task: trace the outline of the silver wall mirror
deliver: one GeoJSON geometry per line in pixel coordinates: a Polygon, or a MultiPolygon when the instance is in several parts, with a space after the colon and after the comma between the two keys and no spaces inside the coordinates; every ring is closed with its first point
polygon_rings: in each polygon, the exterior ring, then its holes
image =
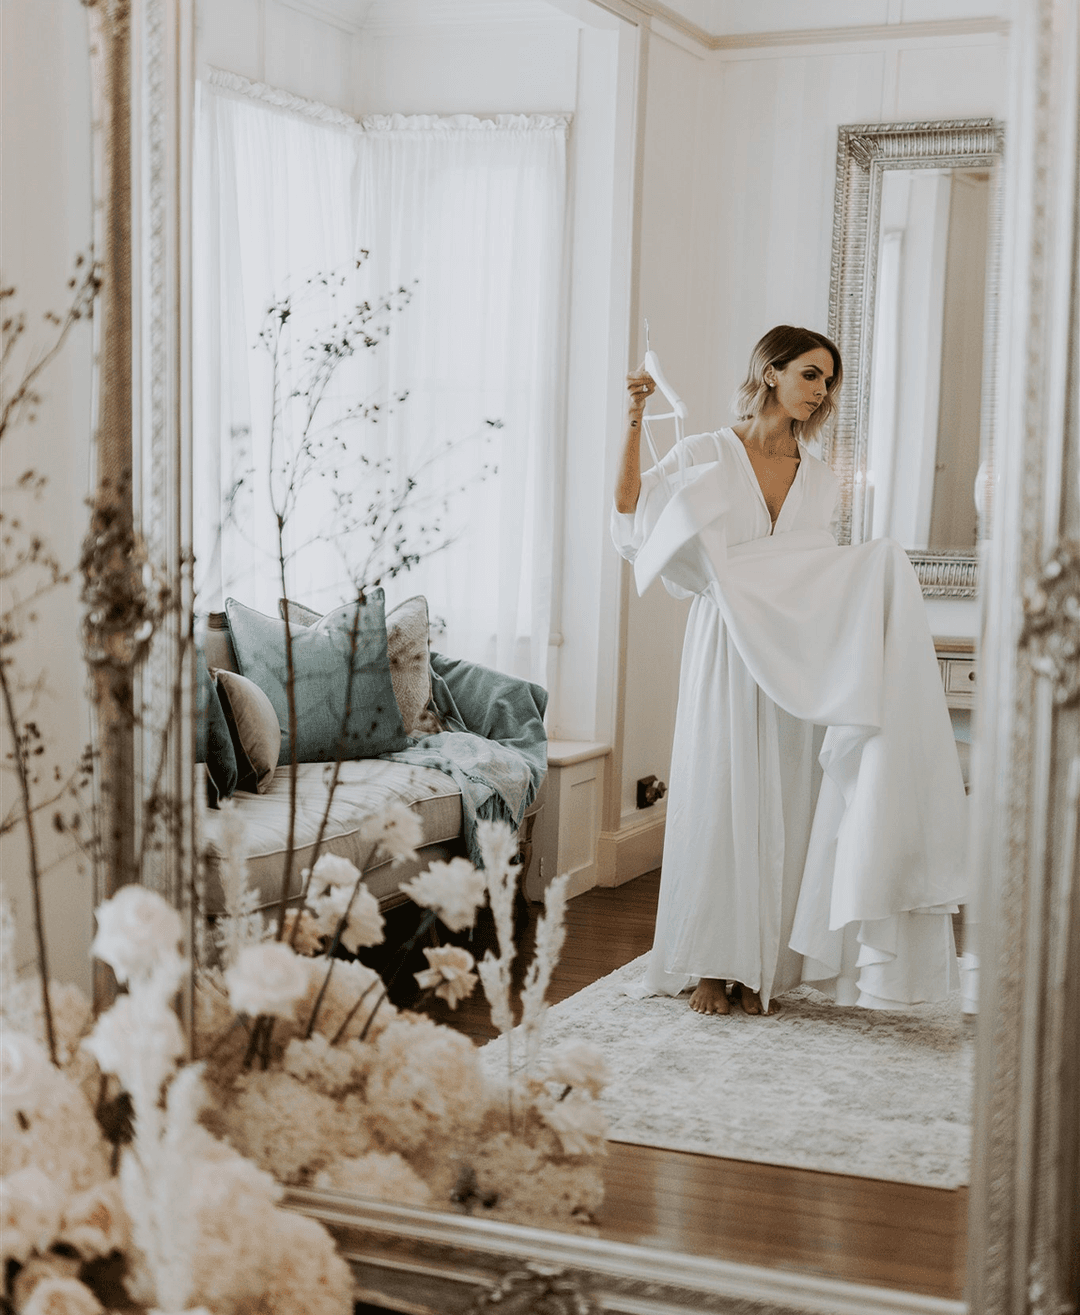
{"type": "MultiPolygon", "coordinates": [[[[990,654],[978,761],[987,831],[991,935],[985,948],[967,1303],[844,1283],[805,1271],[771,1269],[314,1192],[292,1192],[290,1202],[329,1224],[367,1297],[398,1311],[445,1312],[498,1308],[495,1301],[548,1294],[565,1308],[656,1315],[696,1311],[784,1315],[792,1311],[841,1312],[1074,1312],[1077,1307],[1077,1057],[1076,1053],[1078,860],[1075,818],[1080,799],[1080,747],[1075,710],[1064,698],[1076,676],[1068,640],[1077,559],[1060,550],[1043,577],[1057,537],[1077,536],[1075,477],[1076,415],[1065,413],[1069,350],[1075,355],[1076,327],[1067,294],[1076,277],[1075,216],[1069,205],[1076,167],[1057,135],[1075,127],[1075,105],[1067,96],[1077,70],[1076,44],[1053,38],[1076,19],[1068,0],[1035,0],[1019,8],[1013,28],[1016,120],[1009,125],[1010,150],[1020,162],[1008,183],[1014,216],[1003,267],[1012,326],[999,356],[1013,372],[982,425],[996,421],[997,450],[980,440],[1002,495],[994,513],[986,650],[990,654]],[[1026,586],[1032,620],[1022,636],[1018,623],[1026,586]],[[1051,444],[1043,420],[1066,415],[1051,444]],[[1030,781],[1045,787],[1032,807],[1030,781]]],[[[190,417],[190,152],[193,84],[194,0],[132,0],[109,11],[124,28],[133,16],[132,82],[102,72],[104,94],[118,115],[132,114],[134,148],[121,138],[108,147],[139,162],[133,243],[110,262],[108,273],[138,312],[141,334],[131,346],[149,409],[139,459],[157,463],[156,498],[187,527],[190,417]]],[[[913,135],[858,128],[847,141],[845,214],[866,216],[862,229],[843,227],[845,258],[835,253],[833,330],[847,359],[859,362],[858,406],[843,413],[829,455],[845,480],[846,534],[861,538],[869,511],[854,477],[869,461],[858,437],[872,382],[866,266],[856,266],[851,242],[877,232],[883,173],[892,168],[946,170],[950,190],[993,181],[1001,146],[995,124],[908,125],[913,135]]],[[[956,575],[937,584],[956,591],[975,587],[974,552],[930,540],[916,554],[956,563],[956,575]]],[[[605,7],[642,26],[638,78],[646,76],[649,22],[645,0],[604,0],[605,7]]],[[[102,367],[114,384],[126,377],[106,355],[102,367]]]]}
{"type": "Polygon", "coordinates": [[[841,126],[838,144],[829,329],[851,367],[827,455],[841,479],[840,541],[857,542],[887,534],[908,550],[927,597],[973,597],[976,592],[978,541],[990,537],[988,491],[992,482],[993,451],[992,368],[996,343],[1003,128],[990,119],[841,126]]]}

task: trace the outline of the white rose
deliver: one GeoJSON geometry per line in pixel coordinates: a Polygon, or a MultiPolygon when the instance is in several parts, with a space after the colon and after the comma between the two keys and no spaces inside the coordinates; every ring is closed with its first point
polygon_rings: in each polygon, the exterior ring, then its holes
{"type": "Polygon", "coordinates": [[[422,989],[433,989],[436,996],[445,999],[453,1010],[457,1003],[471,994],[478,980],[476,973],[472,971],[475,966],[473,956],[463,948],[448,946],[435,948],[425,948],[424,952],[429,964],[429,968],[413,975],[422,989]]]}
{"type": "Polygon", "coordinates": [[[401,890],[420,906],[432,909],[450,930],[459,931],[472,924],[478,906],[485,897],[486,891],[484,874],[476,869],[466,858],[456,858],[448,862],[436,860],[410,882],[401,886],[401,890]]]}
{"type": "Polygon", "coordinates": [[[54,1277],[44,1279],[35,1287],[29,1300],[22,1308],[23,1315],[103,1315],[104,1308],[89,1288],[75,1278],[54,1277]]]}
{"type": "Polygon", "coordinates": [[[241,950],[234,965],[225,972],[225,980],[231,1004],[236,1011],[254,1017],[262,1014],[292,1019],[296,1001],[306,993],[309,980],[307,964],[286,944],[279,942],[267,942],[248,946],[241,950]]]}
{"type": "Polygon", "coordinates": [[[310,902],[317,918],[318,931],[324,936],[333,937],[343,916],[348,915],[340,939],[345,947],[355,953],[359,947],[377,945],[384,939],[384,921],[377,899],[366,886],[362,885],[354,893],[352,888],[334,887],[326,895],[310,902]]]}
{"type": "Polygon", "coordinates": [[[416,849],[423,841],[423,824],[421,818],[411,807],[400,801],[392,801],[380,813],[366,819],[361,828],[361,838],[374,842],[377,849],[391,858],[392,862],[396,864],[416,857],[416,849]]]}
{"type": "Polygon", "coordinates": [[[141,1073],[145,1081],[158,1088],[164,1082],[185,1051],[185,1040],[177,1017],[166,1001],[155,995],[141,992],[139,996],[121,995],[111,1008],[99,1018],[94,1030],[81,1044],[94,1056],[103,1072],[116,1074],[127,1089],[140,1085],[134,1075],[141,1073]]]}
{"type": "Polygon", "coordinates": [[[584,1088],[593,1096],[598,1096],[609,1079],[608,1067],[602,1054],[593,1046],[583,1040],[570,1040],[561,1044],[552,1051],[548,1061],[548,1070],[545,1076],[548,1080],[579,1089],[584,1088]]]}
{"type": "Polygon", "coordinates": [[[585,1156],[600,1150],[607,1132],[607,1120],[600,1107],[589,1097],[573,1092],[566,1099],[553,1102],[539,1111],[543,1119],[558,1137],[563,1154],[569,1157],[585,1156]]]}
{"type": "Polygon", "coordinates": [[[60,1192],[45,1173],[35,1166],[29,1166],[0,1179],[0,1255],[4,1261],[11,1258],[23,1264],[33,1252],[45,1252],[55,1239],[59,1225],[63,1200],[60,1192]]]}
{"type": "Polygon", "coordinates": [[[331,888],[340,887],[352,888],[360,878],[360,871],[348,859],[327,852],[320,857],[311,871],[311,880],[309,886],[309,896],[319,896],[331,888]]]}
{"type": "Polygon", "coordinates": [[[20,1111],[29,1115],[37,1109],[50,1087],[54,1071],[45,1051],[33,1038],[24,1033],[5,1029],[0,1032],[0,1097],[3,1112],[20,1111]]]}
{"type": "Polygon", "coordinates": [[[179,914],[158,894],[139,885],[127,885],[96,910],[98,930],[91,948],[92,953],[112,967],[118,980],[124,984],[132,975],[146,975],[162,955],[175,953],[182,936],[182,924],[179,914]]]}

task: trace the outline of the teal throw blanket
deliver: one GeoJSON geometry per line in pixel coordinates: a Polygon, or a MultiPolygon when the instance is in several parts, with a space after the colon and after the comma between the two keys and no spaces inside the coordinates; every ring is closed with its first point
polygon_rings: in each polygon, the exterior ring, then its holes
{"type": "Polygon", "coordinates": [[[543,781],[547,770],[547,738],[543,721],[548,699],[547,691],[537,685],[476,664],[431,653],[433,701],[446,731],[424,737],[405,749],[380,756],[390,760],[434,768],[451,776],[461,790],[465,837],[471,860],[478,866],[483,866],[476,841],[477,820],[503,820],[516,829],[543,781]]]}

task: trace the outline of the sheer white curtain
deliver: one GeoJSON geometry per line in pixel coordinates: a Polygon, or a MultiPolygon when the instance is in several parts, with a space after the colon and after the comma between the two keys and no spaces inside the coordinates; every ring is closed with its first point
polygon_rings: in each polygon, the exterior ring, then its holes
{"type": "MultiPolygon", "coordinates": [[[[196,166],[196,463],[201,605],[231,594],[267,611],[276,605],[270,435],[271,356],[257,341],[267,305],[291,290],[304,314],[291,318],[280,341],[278,395],[284,398],[303,376],[300,346],[334,321],[345,303],[406,289],[409,301],[383,318],[391,331],[374,351],[363,349],[334,376],[338,396],[324,407],[325,418],[366,407],[370,416],[324,429],[319,464],[303,476],[288,529],[288,589],[299,599],[324,608],[346,597],[371,548],[364,528],[356,526],[375,494],[414,475],[417,487],[395,523],[408,550],[451,541],[385,584],[389,602],[422,592],[446,630],[438,641],[444,651],[544,681],[549,633],[556,463],[559,457],[566,121],[556,117],[372,117],[357,125],[337,114],[319,118],[214,87],[203,86],[196,166]],[[329,270],[350,271],[342,288],[308,280],[329,270]]],[[[303,398],[284,404],[284,429],[295,435],[302,421],[303,398]]]]}

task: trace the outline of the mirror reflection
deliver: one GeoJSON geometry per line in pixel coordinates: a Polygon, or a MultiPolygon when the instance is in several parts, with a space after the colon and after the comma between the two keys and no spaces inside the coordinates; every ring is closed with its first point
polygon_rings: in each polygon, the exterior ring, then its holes
{"type": "Polygon", "coordinates": [[[974,550],[977,540],[976,479],[979,468],[984,381],[983,363],[984,315],[991,173],[985,169],[894,169],[882,173],[873,346],[870,386],[865,518],[870,537],[892,536],[910,550],[974,550]]]}
{"type": "MultiPolygon", "coordinates": [[[[770,680],[741,658],[720,684],[685,674],[719,605],[679,576],[683,597],[620,598],[605,524],[622,431],[626,340],[642,354],[620,280],[637,285],[668,373],[687,401],[688,427],[718,426],[757,520],[746,541],[802,530],[826,533],[831,506],[809,524],[781,524],[787,500],[765,490],[776,457],[801,484],[834,480],[816,447],[800,455],[751,451],[727,407],[769,304],[778,323],[807,306],[822,329],[830,309],[789,270],[780,284],[762,249],[758,283],[746,271],[763,219],[715,197],[725,241],[693,239],[701,268],[731,302],[730,324],[701,332],[716,310],[661,286],[690,237],[661,217],[666,133],[648,139],[647,257],[634,257],[625,210],[635,161],[627,139],[637,33],[600,6],[514,0],[479,21],[467,6],[340,5],[336,23],[296,5],[200,4],[194,175],[194,462],[199,633],[207,674],[238,757],[231,807],[207,812],[208,908],[224,938],[245,906],[344,964],[315,1013],[331,1044],[383,1037],[385,1098],[369,1136],[305,1158],[286,1136],[264,1165],[291,1182],[768,1262],[828,1265],[829,1272],[947,1295],[958,1293],[972,1040],[955,987],[959,903],[968,893],[954,833],[965,802],[945,701],[951,662],[928,647],[941,628],[914,588],[903,642],[920,648],[918,716],[894,712],[912,738],[934,700],[934,771],[864,787],[870,814],[918,785],[956,817],[920,833],[918,892],[878,904],[862,899],[906,842],[880,847],[870,827],[845,908],[830,889],[847,783],[825,776],[832,812],[812,839],[821,762],[841,762],[835,726],[872,724],[866,710],[835,717],[763,693],[770,680]],[[780,1201],[820,1188],[850,1221],[878,1209],[897,1240],[909,1236],[898,1194],[914,1192],[933,1222],[921,1270],[833,1245],[819,1228],[808,1259],[790,1236],[765,1243],[735,1204],[719,1228],[699,1197],[780,1201]],[[684,890],[675,915],[706,941],[721,927],[742,958],[676,964],[681,981],[665,996],[644,978],[658,911],[679,865],[714,888],[707,913],[684,890]],[[416,882],[482,858],[476,823],[496,817],[518,833],[501,906],[469,923],[416,882]],[[567,897],[564,958],[551,973],[543,1044],[506,1028],[531,963],[543,969],[544,899],[567,897]],[[478,1058],[412,1023],[433,1049],[405,1136],[387,1106],[410,1070],[403,1022],[410,1007],[484,1046],[478,1058]],[[362,672],[363,725],[348,724],[355,687],[331,693],[322,659],[361,624],[378,651],[362,672]],[[378,935],[349,926],[323,856],[350,863],[377,904],[378,935]],[[522,1107],[483,1115],[481,1078],[517,1084],[522,1107]],[[486,953],[508,973],[506,926],[516,934],[518,974],[470,991],[486,953]],[[371,817],[406,808],[410,841],[397,854],[371,817]],[[814,911],[793,934],[808,847],[815,853],[814,911]],[[468,1097],[469,1118],[437,1114],[438,1087],[468,1097]],[[714,982],[712,1007],[701,1006],[688,977],[714,982]],[[711,798],[722,782],[739,783],[725,812],[711,798]],[[248,892],[232,886],[236,857],[247,858],[248,892]],[[724,814],[733,844],[699,821],[724,814]],[[883,964],[923,965],[898,984],[883,964]],[[454,1172],[430,1149],[453,1144],[454,1172]],[[754,879],[730,877],[747,853],[754,879]]],[[[931,550],[975,548],[989,175],[985,168],[885,170],[867,403],[871,412],[863,536],[931,550]]],[[[737,61],[690,66],[728,112],[780,116],[780,101],[737,61]]],[[[828,196],[838,124],[859,115],[839,98],[841,49],[822,81],[833,100],[818,133],[812,186],[828,196]]],[[[686,52],[654,36],[652,74],[675,96],[686,52]]],[[[833,234],[800,234],[820,291],[833,234]]],[[[751,187],[755,152],[795,150],[759,142],[724,161],[751,187]]],[[[302,1037],[279,1028],[258,1054],[273,1068],[302,1037]]],[[[853,680],[824,648],[816,689],[853,680]]],[[[236,1138],[249,1137],[250,1100],[221,1117],[236,1138]]],[[[845,389],[867,373],[856,351],[845,389]]]]}

